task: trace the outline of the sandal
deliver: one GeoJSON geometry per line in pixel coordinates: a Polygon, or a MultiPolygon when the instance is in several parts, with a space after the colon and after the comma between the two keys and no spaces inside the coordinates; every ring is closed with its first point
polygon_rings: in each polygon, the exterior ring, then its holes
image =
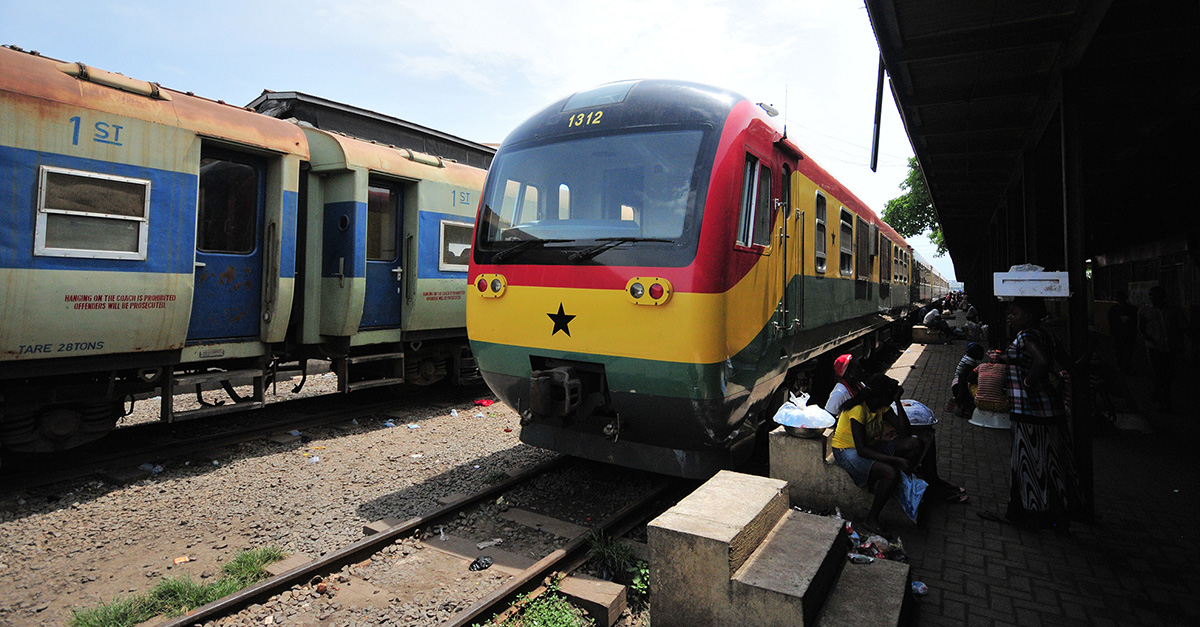
{"type": "Polygon", "coordinates": [[[949,503],[956,504],[966,503],[970,497],[964,492],[953,493],[948,496],[944,497],[944,500],[949,503]]]}

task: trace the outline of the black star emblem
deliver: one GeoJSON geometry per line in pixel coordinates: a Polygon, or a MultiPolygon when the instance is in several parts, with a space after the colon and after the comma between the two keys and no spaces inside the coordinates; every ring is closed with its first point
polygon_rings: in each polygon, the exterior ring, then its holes
{"type": "Polygon", "coordinates": [[[557,314],[549,313],[547,315],[554,323],[552,336],[561,330],[569,337],[570,333],[568,326],[571,321],[577,316],[565,314],[563,306],[561,302],[557,314]]]}

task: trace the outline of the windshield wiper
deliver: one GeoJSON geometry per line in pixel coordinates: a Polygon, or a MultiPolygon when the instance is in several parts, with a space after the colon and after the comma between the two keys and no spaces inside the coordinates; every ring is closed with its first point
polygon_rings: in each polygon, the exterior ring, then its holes
{"type": "Polygon", "coordinates": [[[539,248],[549,243],[564,243],[576,241],[572,239],[531,239],[527,240],[523,240],[507,248],[496,253],[491,260],[492,263],[497,263],[506,258],[534,248],[539,248]]]}
{"type": "Polygon", "coordinates": [[[627,243],[638,242],[653,242],[674,243],[673,239],[629,237],[604,237],[606,238],[595,238],[602,243],[586,249],[572,253],[567,257],[571,262],[590,259],[610,249],[627,243]]]}

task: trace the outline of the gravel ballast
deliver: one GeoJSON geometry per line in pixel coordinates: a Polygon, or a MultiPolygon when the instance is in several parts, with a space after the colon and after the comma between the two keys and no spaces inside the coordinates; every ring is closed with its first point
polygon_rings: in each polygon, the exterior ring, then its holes
{"type": "MultiPolygon", "coordinates": [[[[0,496],[0,577],[6,582],[0,594],[0,625],[63,625],[70,619],[72,608],[93,607],[116,597],[144,593],[163,576],[189,575],[204,582],[220,576],[221,565],[239,550],[275,544],[290,554],[316,558],[361,538],[363,524],[388,517],[404,520],[437,509],[439,497],[479,490],[504,473],[535,465],[553,454],[520,443],[518,415],[498,402],[482,408],[467,400],[454,404],[447,402],[406,413],[380,414],[359,419],[357,424],[313,429],[299,438],[255,441],[209,455],[164,463],[161,473],[129,485],[117,486],[97,481],[0,496]]],[[[466,581],[474,593],[479,587],[477,581],[466,581]]],[[[475,394],[490,398],[484,387],[475,394]]],[[[444,598],[457,598],[452,589],[444,598]]]]}

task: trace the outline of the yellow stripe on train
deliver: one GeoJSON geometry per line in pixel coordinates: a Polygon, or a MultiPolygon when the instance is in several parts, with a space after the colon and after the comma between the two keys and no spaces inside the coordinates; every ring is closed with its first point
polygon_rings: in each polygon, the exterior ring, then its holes
{"type": "Polygon", "coordinates": [[[745,277],[735,288],[724,294],[674,292],[665,304],[653,308],[632,303],[625,290],[523,286],[507,284],[502,297],[485,297],[474,285],[468,290],[467,325],[471,340],[561,352],[569,352],[684,363],[711,364],[721,362],[740,351],[759,333],[775,311],[778,290],[769,290],[763,279],[768,273],[755,270],[745,277]]]}

